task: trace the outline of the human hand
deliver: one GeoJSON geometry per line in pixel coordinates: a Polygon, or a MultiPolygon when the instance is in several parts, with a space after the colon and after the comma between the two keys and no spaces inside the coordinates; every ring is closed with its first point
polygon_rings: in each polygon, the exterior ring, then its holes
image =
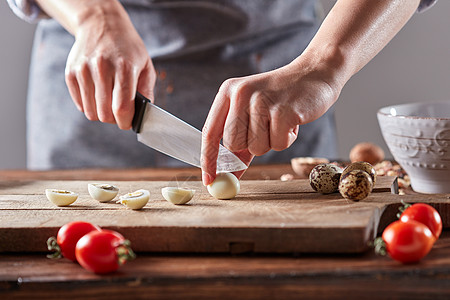
{"type": "MultiPolygon", "coordinates": [[[[208,185],[215,179],[217,158],[220,141],[223,137],[223,143],[225,147],[234,152],[248,165],[255,156],[262,155],[270,150],[280,151],[289,147],[297,138],[299,125],[311,122],[323,115],[337,99],[340,89],[335,83],[330,70],[319,63],[317,66],[306,65],[306,60],[299,60],[277,70],[245,77],[229,79],[222,84],[215,98],[203,128],[202,153],[203,185],[208,185]]],[[[242,171],[237,175],[242,175],[242,171]]]]}
{"type": "Polygon", "coordinates": [[[156,79],[156,72],[142,40],[124,11],[115,16],[108,16],[104,18],[93,17],[86,20],[74,34],[76,39],[68,57],[65,74],[66,82],[71,96],[78,109],[85,114],[89,120],[110,123],[117,123],[118,127],[125,130],[130,129],[134,113],[134,99],[137,91],[150,99],[154,99],[153,90],[156,79]]]}

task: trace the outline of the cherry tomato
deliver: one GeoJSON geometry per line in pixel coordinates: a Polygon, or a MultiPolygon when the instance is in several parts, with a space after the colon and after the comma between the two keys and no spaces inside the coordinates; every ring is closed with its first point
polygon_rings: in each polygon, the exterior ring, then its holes
{"type": "Polygon", "coordinates": [[[431,249],[435,241],[435,239],[429,228],[423,224],[413,220],[407,221],[409,222],[396,221],[390,224],[384,231],[382,235],[382,238],[385,243],[387,252],[389,253],[390,257],[403,263],[410,263],[417,262],[425,256],[426,256],[431,249]]]}
{"type": "Polygon", "coordinates": [[[442,221],[438,211],[431,206],[427,204],[423,203],[416,203],[406,208],[401,215],[400,220],[404,222],[408,222],[410,220],[414,220],[419,222],[427,226],[431,231],[436,240],[438,239],[442,231],[442,221]]]}
{"type": "Polygon", "coordinates": [[[103,274],[112,272],[117,270],[122,263],[123,265],[126,261],[134,258],[134,253],[129,247],[129,243],[120,233],[109,230],[102,230],[89,233],[81,238],[77,243],[75,252],[77,260],[82,267],[95,273],[103,274]]]}
{"type": "Polygon", "coordinates": [[[79,221],[75,221],[66,224],[59,229],[56,240],[54,237],[49,238],[47,242],[49,250],[55,250],[56,252],[48,257],[55,258],[61,258],[62,256],[73,261],[76,261],[75,250],[76,245],[79,239],[89,232],[94,231],[101,231],[100,227],[87,222],[79,221]]]}

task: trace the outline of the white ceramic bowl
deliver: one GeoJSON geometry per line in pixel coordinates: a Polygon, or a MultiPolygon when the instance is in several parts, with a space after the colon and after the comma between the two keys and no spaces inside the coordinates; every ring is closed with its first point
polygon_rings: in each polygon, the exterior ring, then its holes
{"type": "Polygon", "coordinates": [[[389,106],[380,109],[377,114],[379,124],[385,141],[394,158],[410,176],[411,181],[411,185],[414,191],[421,193],[450,193],[450,101],[445,102],[425,103],[414,103],[389,106]]]}

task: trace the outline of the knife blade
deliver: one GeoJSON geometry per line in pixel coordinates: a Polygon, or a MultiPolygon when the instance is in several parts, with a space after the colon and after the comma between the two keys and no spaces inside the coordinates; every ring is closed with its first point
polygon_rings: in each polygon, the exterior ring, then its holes
{"type": "MultiPolygon", "coordinates": [[[[132,124],[133,131],[137,133],[137,137],[138,141],[160,152],[184,162],[197,167],[201,167],[200,159],[201,155],[201,151],[202,135],[201,131],[159,107],[139,93],[137,93],[135,100],[135,112],[132,124]]],[[[233,172],[247,169],[247,166],[235,155],[222,145],[219,145],[219,150],[217,162],[217,172],[233,172]]]]}

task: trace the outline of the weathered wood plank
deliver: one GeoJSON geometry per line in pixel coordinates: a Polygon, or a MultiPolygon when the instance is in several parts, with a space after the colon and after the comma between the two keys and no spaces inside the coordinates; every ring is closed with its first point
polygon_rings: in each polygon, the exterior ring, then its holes
{"type": "Polygon", "coordinates": [[[377,257],[371,251],[361,255],[338,255],[324,256],[304,255],[300,256],[222,255],[172,255],[138,254],[137,259],[126,264],[116,273],[100,276],[84,270],[78,265],[67,260],[48,260],[43,254],[27,255],[0,255],[0,295],[6,299],[35,299],[36,297],[50,299],[150,299],[268,299],[405,299],[448,299],[450,295],[450,232],[444,232],[431,251],[419,264],[402,265],[386,257],[377,257]]]}
{"type": "Polygon", "coordinates": [[[388,178],[379,181],[377,187],[368,200],[356,203],[343,199],[338,193],[327,195],[316,193],[311,189],[307,180],[299,180],[286,182],[276,181],[242,181],[241,193],[233,200],[214,200],[199,181],[183,183],[196,188],[196,196],[188,205],[176,206],[163,199],[160,190],[164,186],[178,184],[174,182],[159,181],[151,182],[109,182],[118,186],[124,193],[145,187],[151,191],[151,200],[143,210],[133,211],[116,202],[101,203],[90,198],[87,191],[87,181],[45,181],[3,182],[0,188],[0,251],[45,251],[45,241],[48,236],[55,235],[59,227],[71,221],[82,220],[91,222],[100,226],[117,230],[132,240],[137,251],[208,252],[332,252],[361,252],[367,248],[367,244],[375,235],[379,219],[389,199],[397,196],[387,192],[394,179],[388,178]],[[56,207],[44,196],[44,189],[51,188],[71,190],[80,194],[78,201],[67,207],[56,207]],[[375,201],[381,197],[384,201],[375,201]]]}
{"type": "MultiPolygon", "coordinates": [[[[59,170],[40,171],[18,170],[0,170],[0,181],[15,180],[82,180],[96,180],[141,181],[153,181],[166,180],[170,181],[175,179],[197,181],[201,180],[201,170],[198,168],[133,168],[111,169],[81,169],[59,170]]],[[[252,164],[245,173],[242,178],[244,180],[278,180],[282,174],[290,173],[297,177],[289,164],[284,164],[262,165],[252,164]]]]}
{"type": "Polygon", "coordinates": [[[151,199],[143,210],[133,211],[116,202],[100,203],[90,197],[87,191],[88,181],[40,181],[4,182],[0,184],[0,251],[45,251],[45,242],[48,237],[54,235],[61,226],[72,221],[81,220],[119,231],[133,241],[136,251],[177,252],[253,252],[272,253],[295,252],[348,253],[365,251],[379,228],[392,221],[401,200],[408,202],[428,202],[440,208],[445,225],[450,211],[446,195],[408,195],[400,196],[389,192],[395,177],[380,177],[372,194],[361,202],[353,202],[342,198],[339,193],[324,195],[312,191],[307,180],[282,181],[241,181],[241,193],[233,200],[214,200],[199,181],[179,182],[155,181],[119,181],[107,182],[119,186],[121,195],[144,187],[151,191],[151,199]],[[160,192],[161,187],[179,184],[197,189],[195,198],[186,205],[176,206],[164,200],[160,192]],[[57,207],[45,197],[45,188],[65,189],[79,193],[79,200],[67,207],[57,207]]]}

